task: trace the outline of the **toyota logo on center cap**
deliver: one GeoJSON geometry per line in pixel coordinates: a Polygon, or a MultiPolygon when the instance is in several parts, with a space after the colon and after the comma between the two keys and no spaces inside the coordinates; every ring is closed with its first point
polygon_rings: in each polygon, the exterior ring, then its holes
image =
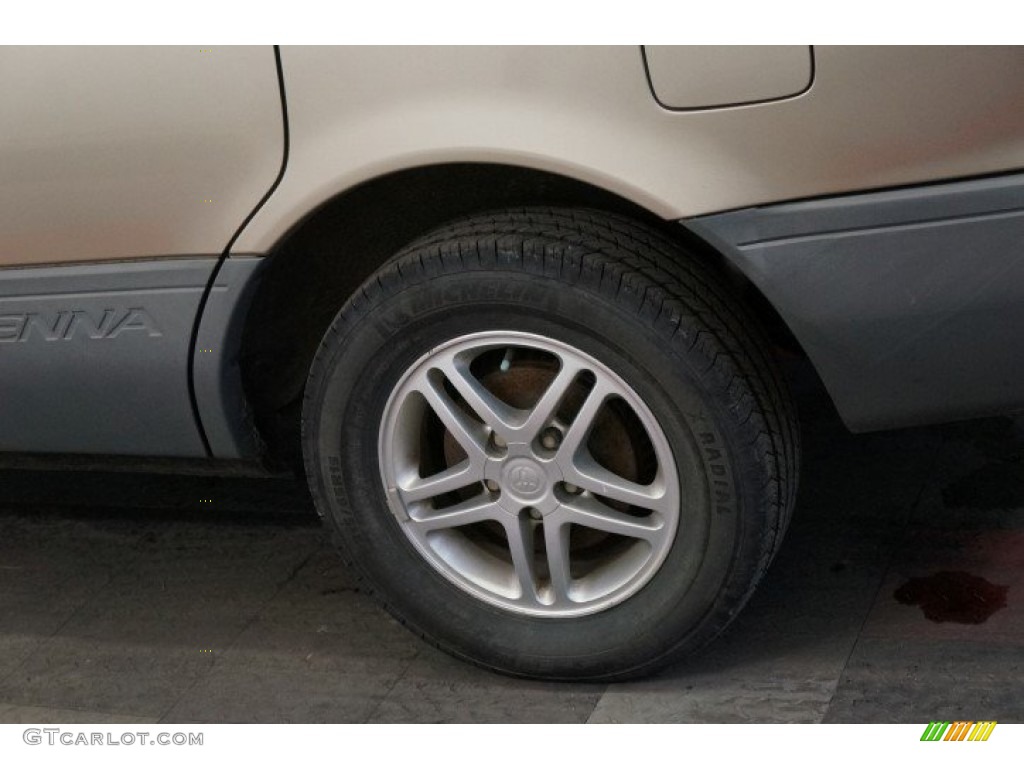
{"type": "Polygon", "coordinates": [[[506,486],[513,494],[523,499],[532,499],[543,494],[545,489],[545,471],[527,458],[518,458],[510,461],[506,466],[503,473],[506,486]]]}
{"type": "Polygon", "coordinates": [[[515,491],[524,494],[530,494],[535,492],[541,488],[541,482],[538,472],[533,468],[526,466],[521,466],[516,468],[512,471],[510,481],[515,491]]]}

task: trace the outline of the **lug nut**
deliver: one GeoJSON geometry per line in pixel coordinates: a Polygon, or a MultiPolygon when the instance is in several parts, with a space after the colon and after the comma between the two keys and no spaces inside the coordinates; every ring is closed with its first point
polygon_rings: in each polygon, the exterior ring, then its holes
{"type": "Polygon", "coordinates": [[[507,443],[504,438],[503,438],[495,432],[492,437],[493,444],[498,448],[503,449],[507,447],[507,443]]]}
{"type": "Polygon", "coordinates": [[[542,513],[538,509],[534,508],[528,508],[528,513],[531,519],[537,521],[542,520],[542,513]]]}
{"type": "Polygon", "coordinates": [[[545,449],[552,450],[556,449],[559,445],[562,438],[562,434],[557,428],[549,427],[542,434],[540,440],[541,444],[545,449]]]}
{"type": "Polygon", "coordinates": [[[565,483],[563,487],[566,492],[573,495],[581,493],[581,489],[575,485],[570,483],[565,483]]]}
{"type": "Polygon", "coordinates": [[[485,485],[487,489],[493,492],[499,491],[499,485],[496,481],[488,479],[489,480],[485,480],[485,485]]]}

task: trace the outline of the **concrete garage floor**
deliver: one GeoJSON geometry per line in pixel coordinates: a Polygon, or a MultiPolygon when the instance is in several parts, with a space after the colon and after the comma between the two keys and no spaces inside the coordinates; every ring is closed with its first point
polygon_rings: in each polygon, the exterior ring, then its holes
{"type": "Polygon", "coordinates": [[[960,719],[1024,720],[1024,420],[998,418],[949,426],[861,436],[847,434],[825,405],[804,410],[806,455],[801,501],[786,543],[762,587],[730,630],[704,653],[650,680],[613,686],[547,684],[506,679],[455,661],[419,642],[356,590],[350,577],[328,549],[304,492],[290,480],[170,476],[155,474],[0,469],[0,722],[406,722],[433,721],[544,722],[917,722],[960,719]]]}

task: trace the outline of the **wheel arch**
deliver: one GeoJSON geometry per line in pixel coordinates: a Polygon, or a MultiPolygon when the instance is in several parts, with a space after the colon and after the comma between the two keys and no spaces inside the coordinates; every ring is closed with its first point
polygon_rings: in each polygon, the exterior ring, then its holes
{"type": "Polygon", "coordinates": [[[666,219],[615,192],[572,177],[515,164],[463,162],[411,167],[377,176],[341,192],[320,203],[286,232],[270,251],[244,325],[240,354],[240,367],[246,399],[269,460],[296,466],[300,463],[299,428],[301,402],[306,376],[319,342],[336,313],[366,279],[403,246],[447,222],[489,210],[534,205],[591,208],[625,215],[657,228],[699,256],[723,276],[749,306],[778,349],[806,357],[784,321],[758,288],[722,253],[682,223],[666,219]]]}

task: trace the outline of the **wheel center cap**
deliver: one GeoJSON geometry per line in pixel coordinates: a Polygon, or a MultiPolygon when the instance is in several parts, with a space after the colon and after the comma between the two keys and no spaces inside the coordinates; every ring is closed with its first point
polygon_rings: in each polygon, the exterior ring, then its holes
{"type": "Polygon", "coordinates": [[[542,497],[547,492],[549,483],[546,472],[538,463],[530,459],[521,457],[509,460],[503,469],[504,485],[511,494],[520,499],[530,501],[542,497]]]}

